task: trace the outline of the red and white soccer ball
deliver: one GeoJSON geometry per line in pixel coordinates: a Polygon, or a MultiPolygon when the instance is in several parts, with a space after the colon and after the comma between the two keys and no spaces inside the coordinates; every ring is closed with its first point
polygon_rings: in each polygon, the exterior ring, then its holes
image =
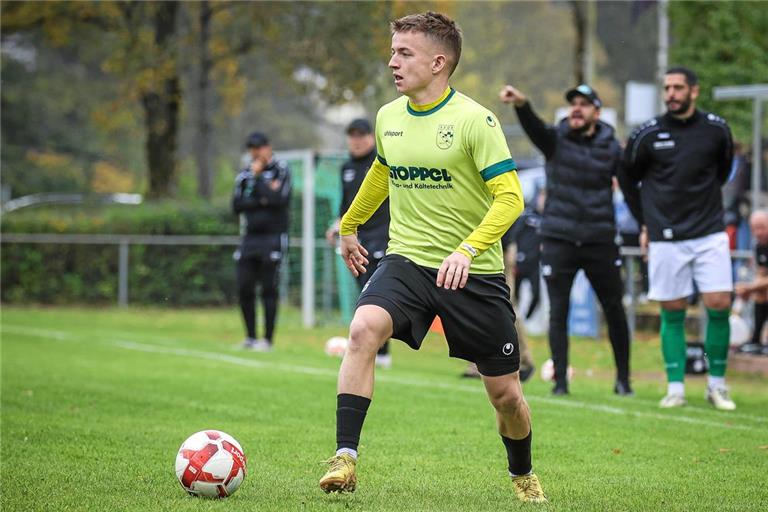
{"type": "Polygon", "coordinates": [[[337,357],[343,357],[348,345],[348,339],[343,337],[335,336],[330,338],[326,341],[324,349],[326,354],[330,356],[337,357]]]}
{"type": "Polygon", "coordinates": [[[224,498],[234,493],[242,483],[246,474],[246,458],[240,444],[231,436],[223,432],[215,430],[206,430],[191,435],[180,447],[176,458],[175,467],[176,476],[184,489],[191,495],[212,498],[224,498]]]}

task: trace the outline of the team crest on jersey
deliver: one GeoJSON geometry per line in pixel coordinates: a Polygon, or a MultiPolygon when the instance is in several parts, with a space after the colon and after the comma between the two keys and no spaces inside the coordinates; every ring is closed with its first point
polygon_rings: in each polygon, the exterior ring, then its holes
{"type": "Polygon", "coordinates": [[[454,139],[454,124],[440,124],[438,127],[436,142],[438,148],[443,149],[448,149],[452,146],[454,139]]]}

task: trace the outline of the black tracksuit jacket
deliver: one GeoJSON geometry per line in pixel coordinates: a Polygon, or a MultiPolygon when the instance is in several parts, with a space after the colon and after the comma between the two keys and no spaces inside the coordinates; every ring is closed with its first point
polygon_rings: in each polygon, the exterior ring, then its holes
{"type": "Polygon", "coordinates": [[[292,184],[290,170],[286,164],[273,159],[258,176],[254,176],[248,167],[244,169],[237,175],[232,202],[233,211],[237,214],[244,214],[246,221],[246,235],[279,234],[288,232],[289,212],[289,206],[292,184]]]}
{"type": "Polygon", "coordinates": [[[652,119],[634,130],[624,151],[619,178],[628,206],[639,223],[646,224],[650,241],[673,241],[697,238],[725,230],[721,188],[730,174],[733,155],[733,145],[730,130],[725,121],[717,115],[696,110],[690,118],[681,121],[667,113],[652,119]]]}
{"type": "MultiPolygon", "coordinates": [[[[342,165],[341,170],[342,194],[339,217],[343,216],[349,208],[376,156],[376,152],[374,148],[370,153],[359,158],[351,158],[342,165]]],[[[363,246],[371,252],[385,251],[389,240],[389,224],[390,220],[389,207],[389,199],[386,199],[366,222],[358,227],[358,238],[363,246]]]]}

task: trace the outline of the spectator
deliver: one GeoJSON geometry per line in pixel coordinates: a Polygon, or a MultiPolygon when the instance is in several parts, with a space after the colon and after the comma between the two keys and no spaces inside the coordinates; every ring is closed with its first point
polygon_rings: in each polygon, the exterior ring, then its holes
{"type": "Polygon", "coordinates": [[[620,395],[631,395],[629,330],[623,305],[623,285],[620,272],[621,260],[616,242],[615,214],[612,199],[612,181],[619,165],[621,151],[612,127],[599,119],[602,104],[597,94],[591,87],[583,84],[566,92],[565,97],[570,104],[569,116],[556,126],[546,125],[535,113],[526,96],[510,84],[501,89],[500,98],[505,103],[513,103],[522,126],[529,138],[542,152],[547,160],[547,197],[540,228],[542,240],[542,272],[547,283],[550,305],[549,342],[555,369],[555,385],[551,393],[563,396],[569,393],[567,375],[569,345],[567,326],[572,284],[578,269],[584,270],[601,303],[607,323],[617,371],[614,392],[620,395]]]}
{"type": "MultiPolygon", "coordinates": [[[[349,208],[376,156],[376,146],[372,126],[368,120],[360,118],[352,121],[347,128],[347,142],[350,158],[341,167],[341,176],[342,198],[339,216],[325,234],[329,245],[336,246],[340,219],[349,208]]],[[[385,255],[389,238],[389,201],[387,198],[366,223],[358,227],[358,237],[362,245],[368,249],[369,255],[365,273],[359,274],[356,279],[361,291],[372,275],[385,255]]],[[[387,340],[378,351],[375,362],[378,367],[391,368],[392,360],[389,350],[390,344],[387,340]]]]}
{"type": "Polygon", "coordinates": [[[755,250],[755,263],[756,267],[755,278],[752,283],[744,283],[736,285],[736,294],[744,300],[753,299],[754,303],[754,328],[751,342],[740,347],[739,351],[743,353],[768,355],[768,345],[762,345],[761,336],[765,322],[768,318],[768,213],[764,210],[759,210],[752,213],[750,217],[750,229],[756,243],[755,250]]]}
{"type": "Polygon", "coordinates": [[[733,144],[728,124],[717,115],[700,111],[695,107],[699,93],[698,76],[687,68],[678,67],[668,70],[664,78],[664,97],[668,112],[645,123],[633,132],[626,147],[620,180],[628,203],[636,219],[644,225],[640,244],[648,245],[650,298],[661,302],[661,342],[668,382],[667,394],[659,404],[662,409],[686,405],[684,382],[686,351],[684,324],[688,297],[694,293],[694,283],[702,296],[708,315],[705,344],[710,369],[706,397],[719,410],[733,410],[736,406],[730,397],[725,381],[730,333],[729,320],[733,283],[728,237],[725,231],[721,189],[732,170],[733,144]]]}
{"type": "Polygon", "coordinates": [[[237,175],[232,203],[234,212],[240,215],[244,232],[241,245],[235,253],[240,306],[246,329],[246,337],[242,348],[263,352],[272,350],[278,306],[278,288],[280,264],[287,246],[289,203],[291,191],[291,174],[287,165],[274,159],[269,140],[263,133],[255,132],[248,137],[246,145],[252,161],[237,175]],[[260,286],[265,318],[264,337],[256,338],[256,317],[255,288],[258,282],[260,286]]]}

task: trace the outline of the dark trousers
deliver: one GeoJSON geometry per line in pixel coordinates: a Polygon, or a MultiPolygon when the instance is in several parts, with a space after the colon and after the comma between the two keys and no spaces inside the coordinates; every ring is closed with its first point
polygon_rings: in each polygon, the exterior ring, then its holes
{"type": "Polygon", "coordinates": [[[542,243],[542,269],[547,285],[550,301],[549,342],[555,369],[555,379],[558,384],[565,385],[567,381],[566,375],[568,363],[568,339],[567,322],[569,310],[571,288],[576,273],[579,269],[583,269],[601,304],[608,327],[608,333],[614,356],[618,380],[628,382],[630,369],[629,364],[630,351],[628,326],[622,301],[623,293],[623,285],[620,272],[621,261],[617,247],[614,243],[592,244],[577,244],[564,240],[545,237],[542,243]]]}
{"type": "Polygon", "coordinates": [[[237,277],[240,305],[248,337],[256,339],[256,314],[255,293],[256,285],[260,285],[261,297],[264,308],[265,320],[265,338],[271,343],[273,338],[277,312],[279,272],[280,260],[275,261],[267,254],[258,254],[246,257],[242,255],[237,262],[237,277]]]}
{"type": "Polygon", "coordinates": [[[523,282],[527,280],[531,287],[531,300],[523,317],[527,320],[530,319],[538,304],[540,299],[540,280],[538,264],[534,269],[527,269],[523,272],[518,269],[514,278],[514,296],[518,304],[520,300],[520,289],[523,282]]]}

